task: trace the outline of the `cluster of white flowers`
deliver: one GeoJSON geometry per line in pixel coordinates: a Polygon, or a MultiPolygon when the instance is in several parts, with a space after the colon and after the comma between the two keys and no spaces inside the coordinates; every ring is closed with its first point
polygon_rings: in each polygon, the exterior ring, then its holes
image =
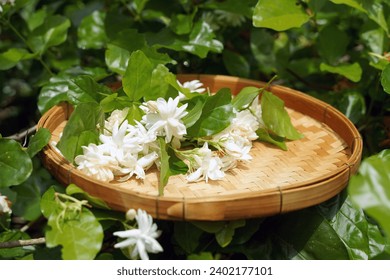
{"type": "Polygon", "coordinates": [[[132,259],[139,257],[143,260],[148,260],[149,258],[148,253],[158,253],[163,251],[163,249],[156,239],[160,236],[161,232],[157,230],[157,225],[153,222],[153,218],[143,210],[139,209],[136,213],[134,209],[130,209],[126,214],[126,217],[130,220],[135,219],[137,223],[138,228],[134,228],[122,231],[118,231],[113,233],[114,235],[124,239],[120,242],[114,245],[115,248],[120,248],[129,250],[129,254],[132,259]]]}
{"type": "MultiPolygon", "coordinates": [[[[185,95],[179,92],[175,99],[170,98],[166,100],[160,98],[143,103],[141,108],[145,113],[140,121],[131,126],[127,120],[129,109],[114,110],[105,122],[103,132],[100,136],[100,144],[92,144],[82,147],[84,153],[75,158],[76,167],[86,174],[102,181],[109,182],[115,178],[122,182],[134,176],[138,179],[144,179],[146,170],[154,164],[159,165],[160,146],[157,142],[157,137],[162,137],[176,150],[177,154],[190,168],[186,179],[190,182],[216,180],[222,179],[225,175],[225,171],[236,166],[238,161],[247,161],[251,159],[250,153],[252,142],[257,139],[256,130],[262,126],[261,107],[258,103],[258,97],[254,100],[250,107],[241,111],[234,111],[235,115],[229,127],[210,138],[198,139],[199,144],[204,145],[200,148],[195,148],[191,150],[179,150],[181,143],[185,138],[187,131],[182,119],[187,115],[187,104],[179,105],[180,100],[186,99],[185,95]],[[217,149],[212,150],[209,145],[217,149]]],[[[191,93],[201,93],[206,92],[201,81],[195,80],[184,83],[180,86],[189,89],[191,93]]]]}
{"type": "Polygon", "coordinates": [[[7,4],[9,4],[13,6],[15,4],[15,0],[0,0],[0,13],[3,11],[3,7],[1,7],[7,4]]]}
{"type": "Polygon", "coordinates": [[[10,203],[7,198],[8,197],[0,195],[0,217],[3,213],[6,214],[11,214],[12,212],[11,208],[10,207],[10,203]]]}

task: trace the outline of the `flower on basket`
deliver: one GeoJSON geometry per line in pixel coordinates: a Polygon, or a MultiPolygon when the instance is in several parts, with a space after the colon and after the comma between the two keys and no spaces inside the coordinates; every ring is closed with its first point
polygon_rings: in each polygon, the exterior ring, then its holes
{"type": "Polygon", "coordinates": [[[126,249],[132,259],[136,259],[138,257],[145,261],[149,259],[148,253],[158,253],[163,251],[162,247],[156,239],[161,235],[161,231],[157,230],[157,225],[153,222],[153,218],[143,210],[139,209],[135,214],[133,209],[129,209],[127,216],[131,216],[135,218],[137,227],[122,231],[118,231],[113,233],[116,237],[117,236],[123,240],[113,246],[116,248],[126,249]]]}
{"type": "MultiPolygon", "coordinates": [[[[183,174],[188,182],[223,180],[230,168],[239,168],[240,163],[252,160],[251,150],[255,141],[262,141],[277,145],[283,149],[287,149],[286,140],[294,140],[302,137],[292,125],[282,101],[264,88],[244,87],[235,97],[227,87],[212,93],[198,80],[179,82],[173,74],[164,70],[150,84],[139,83],[138,73],[126,72],[123,78],[123,87],[120,91],[105,95],[101,101],[77,104],[64,130],[63,134],[57,146],[66,158],[75,164],[80,171],[101,181],[108,182],[113,180],[124,181],[133,178],[143,180],[147,175],[147,170],[154,165],[160,172],[160,193],[171,175],[183,174]],[[86,114],[89,109],[92,113],[86,114]]],[[[138,63],[145,62],[147,58],[140,52],[135,52],[138,63]]],[[[154,76],[152,71],[149,75],[141,74],[152,80],[154,76]]],[[[130,66],[134,69],[139,69],[138,64],[130,66]]]]}
{"type": "Polygon", "coordinates": [[[0,217],[3,214],[11,214],[12,212],[11,207],[10,209],[11,203],[7,198],[8,197],[0,195],[0,217]]]}

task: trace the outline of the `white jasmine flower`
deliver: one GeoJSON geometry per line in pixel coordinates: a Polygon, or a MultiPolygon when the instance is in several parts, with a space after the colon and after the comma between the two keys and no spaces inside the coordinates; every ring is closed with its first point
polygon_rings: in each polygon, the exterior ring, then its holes
{"type": "Polygon", "coordinates": [[[136,210],[134,209],[129,209],[126,213],[126,220],[130,221],[134,220],[137,214],[136,210]]]}
{"type": "Polygon", "coordinates": [[[170,143],[173,137],[181,140],[186,133],[186,128],[181,120],[188,112],[185,111],[187,104],[178,107],[179,97],[174,98],[176,99],[169,98],[167,101],[162,98],[158,98],[156,102],[156,112],[150,112],[143,116],[142,121],[150,132],[152,132],[159,136],[165,136],[166,143],[170,143]]]}
{"type": "Polygon", "coordinates": [[[145,179],[145,170],[149,169],[153,164],[158,157],[158,156],[157,152],[153,152],[140,158],[139,159],[135,156],[129,153],[124,156],[119,162],[121,166],[121,168],[115,173],[118,175],[126,175],[119,180],[121,181],[125,181],[132,177],[135,174],[137,179],[145,179]]]}
{"type": "Polygon", "coordinates": [[[208,144],[209,143],[205,142],[202,148],[199,149],[193,157],[191,164],[190,169],[197,169],[186,177],[189,182],[194,182],[199,181],[203,179],[208,183],[208,179],[214,180],[218,180],[224,178],[224,173],[221,169],[223,168],[223,164],[220,158],[216,156],[213,156],[213,152],[208,148],[208,144]]]}
{"type": "Polygon", "coordinates": [[[5,213],[11,214],[12,212],[11,207],[10,209],[11,204],[7,198],[8,197],[4,196],[0,195],[0,217],[3,214],[7,214],[5,213]]]}
{"type": "MultiPolygon", "coordinates": [[[[194,80],[185,82],[182,85],[178,80],[177,82],[181,87],[186,88],[190,90],[190,92],[194,92],[201,93],[205,92],[206,90],[207,89],[203,88],[203,83],[202,83],[198,80],[194,80]]],[[[182,100],[186,99],[186,97],[182,92],[178,92],[179,99],[182,100]]]]}
{"type": "Polygon", "coordinates": [[[148,253],[158,253],[163,251],[163,249],[156,239],[160,236],[161,232],[157,230],[157,225],[153,222],[153,218],[143,210],[139,209],[135,218],[137,222],[138,229],[133,229],[122,231],[114,232],[113,235],[126,239],[114,245],[115,248],[128,248],[130,253],[131,258],[134,259],[139,256],[143,260],[148,260],[149,258],[148,253]]]}
{"type": "Polygon", "coordinates": [[[262,118],[262,108],[260,103],[259,105],[259,98],[255,98],[252,103],[249,109],[256,118],[259,124],[259,128],[264,128],[265,126],[264,122],[262,118]]]}
{"type": "Polygon", "coordinates": [[[108,182],[114,179],[113,170],[117,169],[118,165],[117,161],[113,157],[105,155],[101,147],[94,144],[90,144],[89,146],[83,146],[83,155],[79,155],[75,157],[75,162],[78,166],[77,165],[77,169],[82,171],[87,175],[95,178],[104,182],[108,182]]]}
{"type": "Polygon", "coordinates": [[[237,112],[235,117],[232,121],[231,128],[233,134],[240,136],[252,141],[257,139],[258,137],[256,133],[256,132],[259,128],[259,123],[256,117],[252,114],[250,110],[243,110],[239,112],[237,112]]]}
{"type": "Polygon", "coordinates": [[[109,117],[105,121],[104,134],[109,135],[112,133],[114,125],[117,123],[121,124],[127,117],[129,109],[130,108],[126,108],[122,110],[114,110],[109,117]]]}

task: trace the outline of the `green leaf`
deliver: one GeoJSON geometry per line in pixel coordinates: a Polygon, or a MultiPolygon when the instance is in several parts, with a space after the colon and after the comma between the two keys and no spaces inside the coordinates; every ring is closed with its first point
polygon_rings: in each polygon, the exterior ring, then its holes
{"type": "Polygon", "coordinates": [[[195,221],[191,223],[200,229],[208,233],[213,233],[213,234],[217,233],[223,229],[226,225],[226,222],[222,221],[195,221]]]}
{"type": "Polygon", "coordinates": [[[381,83],[383,88],[385,92],[390,94],[390,64],[388,64],[384,69],[381,74],[381,83]]]}
{"type": "Polygon", "coordinates": [[[56,196],[56,192],[54,187],[52,186],[42,195],[40,205],[41,211],[44,217],[47,219],[58,210],[60,210],[60,207],[56,201],[55,196],[56,196]]]}
{"type": "Polygon", "coordinates": [[[285,109],[283,100],[282,100],[268,91],[264,91],[261,98],[262,118],[267,128],[275,134],[280,137],[284,137],[290,140],[295,140],[300,139],[304,136],[296,130],[292,124],[288,113],[285,109]]]}
{"type": "Polygon", "coordinates": [[[189,101],[187,109],[188,113],[182,120],[187,129],[188,128],[195,124],[199,119],[201,117],[203,108],[206,100],[203,96],[199,96],[193,98],[189,101]]]}
{"type": "Polygon", "coordinates": [[[140,13],[141,15],[141,13],[144,9],[145,5],[150,1],[148,0],[135,0],[133,4],[135,9],[139,15],[140,13]]]}
{"type": "Polygon", "coordinates": [[[38,102],[38,108],[42,115],[52,107],[63,101],[68,101],[67,92],[69,88],[69,81],[64,79],[51,78],[49,83],[43,86],[40,92],[38,102]]]}
{"type": "Polygon", "coordinates": [[[66,260],[93,260],[101,248],[103,240],[103,230],[100,224],[92,213],[87,208],[82,208],[82,211],[74,219],[65,219],[58,223],[58,213],[52,213],[48,220],[48,225],[49,227],[45,234],[47,247],[52,248],[61,245],[62,247],[62,258],[66,260]]]}
{"type": "Polygon", "coordinates": [[[225,224],[225,226],[220,231],[215,234],[215,237],[219,245],[224,248],[225,247],[229,245],[233,239],[233,237],[235,233],[236,228],[244,227],[245,225],[245,220],[238,220],[234,221],[231,221],[225,224]]]}
{"type": "Polygon", "coordinates": [[[184,250],[186,254],[190,254],[194,252],[196,248],[200,245],[200,238],[203,232],[198,228],[190,223],[186,222],[175,222],[174,225],[174,230],[173,237],[177,244],[184,250]]]}
{"type": "Polygon", "coordinates": [[[0,138],[0,188],[5,187],[9,187],[14,185],[18,185],[25,181],[29,177],[31,173],[33,168],[31,159],[28,154],[21,146],[18,142],[8,139],[0,138]]]}
{"type": "Polygon", "coordinates": [[[69,83],[67,95],[68,99],[72,104],[76,105],[81,103],[90,102],[98,102],[106,96],[111,94],[113,92],[109,88],[96,82],[93,77],[86,75],[80,75],[75,78],[71,79],[69,83]]]}
{"type": "Polygon", "coordinates": [[[45,128],[40,128],[36,133],[36,134],[31,137],[27,150],[27,152],[31,158],[33,157],[39,152],[49,143],[51,136],[51,134],[49,130],[45,128]]]}
{"type": "Polygon", "coordinates": [[[336,104],[338,109],[342,112],[354,123],[356,123],[364,117],[365,117],[366,112],[366,108],[365,99],[361,92],[355,91],[349,91],[344,93],[343,93],[341,97],[336,104]]]}
{"type": "Polygon", "coordinates": [[[148,95],[150,88],[151,79],[153,70],[151,62],[149,60],[142,51],[136,51],[132,53],[129,61],[127,69],[122,81],[123,85],[123,89],[129,98],[133,101],[139,100],[143,97],[148,95]]]}
{"type": "Polygon", "coordinates": [[[206,101],[203,107],[202,114],[196,123],[187,129],[187,134],[191,137],[201,137],[210,136],[222,131],[224,129],[229,126],[234,115],[233,111],[233,107],[231,104],[231,93],[230,89],[225,88],[220,90],[214,95],[208,96],[206,101]]]}
{"type": "Polygon", "coordinates": [[[106,14],[100,11],[94,11],[92,14],[84,18],[81,23],[77,30],[78,38],[77,44],[79,48],[84,49],[102,49],[105,45],[107,40],[105,32],[104,23],[105,18],[106,14]]]}
{"type": "Polygon", "coordinates": [[[304,11],[300,5],[297,5],[295,1],[288,0],[270,1],[263,1],[259,0],[254,10],[253,17],[253,25],[256,27],[262,27],[269,28],[273,29],[277,31],[281,31],[301,26],[309,20],[309,15],[304,11]]]}
{"type": "Polygon", "coordinates": [[[68,121],[63,131],[63,134],[57,146],[67,160],[72,162],[77,155],[82,154],[82,146],[86,146],[91,143],[97,143],[99,135],[97,126],[100,122],[102,128],[102,122],[104,118],[103,111],[99,104],[93,103],[80,103],[75,109],[68,121]]]}
{"type": "Polygon", "coordinates": [[[36,53],[41,54],[45,52],[50,47],[59,45],[66,41],[67,37],[67,32],[71,24],[68,18],[58,15],[53,15],[55,16],[50,16],[45,19],[44,23],[30,33],[28,37],[27,41],[32,50],[36,53]]]}
{"type": "Polygon", "coordinates": [[[349,43],[349,38],[348,34],[341,30],[335,25],[326,25],[319,33],[317,47],[318,45],[318,50],[322,58],[326,59],[329,64],[336,64],[341,57],[345,55],[347,47],[349,43]]]}
{"type": "Polygon", "coordinates": [[[261,128],[256,131],[256,132],[259,141],[263,141],[277,146],[283,150],[287,151],[288,149],[284,138],[276,136],[277,135],[272,135],[265,129],[261,128]]]}
{"type": "Polygon", "coordinates": [[[181,35],[190,33],[192,29],[193,24],[193,20],[195,13],[195,12],[189,15],[185,14],[174,14],[171,19],[170,26],[170,27],[176,34],[181,35]]]}
{"type": "Polygon", "coordinates": [[[155,100],[160,97],[167,99],[168,95],[177,95],[177,91],[174,90],[169,82],[170,79],[176,79],[175,75],[170,72],[168,68],[161,64],[160,64],[153,70],[152,74],[150,87],[150,91],[147,96],[143,97],[145,101],[151,100],[155,100]]]}
{"type": "Polygon", "coordinates": [[[94,207],[96,207],[109,210],[110,208],[106,203],[105,201],[97,197],[92,196],[90,195],[82,189],[74,184],[71,184],[67,186],[66,190],[66,194],[73,196],[79,199],[80,200],[86,200],[94,207]]]}
{"type": "Polygon", "coordinates": [[[14,214],[18,216],[23,218],[28,221],[33,221],[37,219],[41,216],[41,211],[40,207],[41,195],[39,187],[32,180],[28,180],[20,185],[13,188],[13,189],[17,194],[17,198],[16,202],[12,207],[14,214]]]}
{"type": "Polygon", "coordinates": [[[258,96],[260,91],[260,89],[256,87],[249,87],[249,86],[244,88],[233,98],[232,103],[233,107],[238,111],[244,110],[245,109],[249,107],[254,100],[254,99],[259,97],[258,96]]]}
{"type": "Polygon", "coordinates": [[[214,258],[211,252],[202,252],[198,254],[192,254],[187,257],[188,260],[214,260],[214,258]]]}
{"type": "Polygon", "coordinates": [[[169,160],[170,156],[168,155],[167,148],[164,138],[159,137],[158,140],[159,145],[160,149],[160,162],[159,191],[159,195],[162,196],[164,192],[164,188],[167,184],[170,176],[171,175],[170,171],[169,160]]]}
{"type": "Polygon", "coordinates": [[[144,116],[144,111],[140,108],[138,103],[132,103],[132,104],[128,106],[129,110],[127,117],[128,123],[132,125],[136,125],[136,121],[141,121],[143,114],[144,116]]]}
{"type": "Polygon", "coordinates": [[[250,71],[250,66],[248,62],[245,57],[238,53],[230,51],[231,50],[224,50],[223,53],[223,62],[230,75],[241,77],[249,77],[250,71]]]}
{"type": "Polygon", "coordinates": [[[352,64],[345,64],[336,66],[332,66],[325,63],[321,63],[320,66],[320,70],[336,74],[339,74],[354,82],[359,82],[361,78],[362,74],[362,69],[358,62],[356,62],[352,64]]]}
{"type": "Polygon", "coordinates": [[[376,220],[386,233],[388,240],[390,240],[390,190],[388,187],[390,183],[390,180],[388,175],[390,170],[390,154],[389,150],[384,150],[382,153],[364,159],[359,168],[358,173],[351,178],[348,190],[351,196],[352,201],[359,207],[360,207],[370,216],[376,220]]]}
{"type": "Polygon", "coordinates": [[[17,65],[20,61],[33,58],[34,54],[29,53],[26,49],[18,48],[11,48],[6,51],[7,52],[0,53],[0,70],[7,70],[17,65]]]}

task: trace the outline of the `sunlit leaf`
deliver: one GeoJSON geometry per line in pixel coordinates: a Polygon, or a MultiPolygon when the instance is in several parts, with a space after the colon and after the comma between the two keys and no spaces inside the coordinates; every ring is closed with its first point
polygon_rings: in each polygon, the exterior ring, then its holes
{"type": "Polygon", "coordinates": [[[77,43],[79,48],[86,49],[99,49],[105,46],[106,40],[106,36],[104,26],[105,12],[95,11],[92,14],[84,18],[81,23],[77,30],[78,34],[78,41],[77,43]]]}
{"type": "Polygon", "coordinates": [[[29,53],[26,49],[18,48],[11,48],[6,51],[2,53],[0,53],[0,70],[7,70],[17,65],[22,60],[34,58],[34,54],[29,53]]]}
{"type": "Polygon", "coordinates": [[[354,62],[356,63],[350,64],[345,64],[334,66],[323,63],[320,64],[320,70],[332,73],[341,75],[354,82],[359,82],[361,78],[363,70],[359,64],[359,63],[354,62]]]}
{"type": "Polygon", "coordinates": [[[255,8],[253,15],[253,25],[256,27],[264,27],[273,29],[277,31],[281,31],[296,27],[299,27],[308,21],[310,17],[303,9],[300,5],[297,5],[295,1],[288,0],[274,1],[263,1],[259,0],[255,8]]]}
{"type": "Polygon", "coordinates": [[[263,91],[261,99],[262,118],[267,128],[280,137],[284,137],[290,140],[295,140],[299,139],[303,137],[303,135],[297,131],[293,125],[292,126],[291,120],[284,106],[284,102],[279,98],[271,93],[267,91],[263,91]]]}

